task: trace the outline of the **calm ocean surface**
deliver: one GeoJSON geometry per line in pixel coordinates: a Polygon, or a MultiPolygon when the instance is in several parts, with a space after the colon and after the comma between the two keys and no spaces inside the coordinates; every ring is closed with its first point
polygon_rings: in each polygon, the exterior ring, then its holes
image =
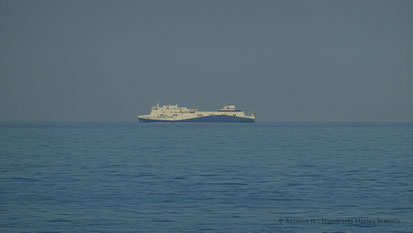
{"type": "Polygon", "coordinates": [[[4,123],[0,124],[0,232],[227,232],[413,232],[413,123],[271,123],[237,124],[192,123],[187,124],[97,123],[4,123]],[[377,218],[392,222],[377,222],[377,218]]]}

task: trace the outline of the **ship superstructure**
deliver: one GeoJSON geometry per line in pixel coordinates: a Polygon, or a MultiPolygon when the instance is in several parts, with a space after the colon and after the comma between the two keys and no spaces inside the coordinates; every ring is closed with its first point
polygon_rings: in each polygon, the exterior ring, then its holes
{"type": "Polygon", "coordinates": [[[158,102],[156,105],[151,108],[150,114],[146,115],[139,115],[138,117],[140,122],[255,122],[255,115],[251,114],[247,115],[241,110],[236,109],[235,105],[227,105],[217,111],[199,111],[196,109],[190,109],[186,107],[181,107],[177,105],[164,105],[161,107],[158,102]]]}

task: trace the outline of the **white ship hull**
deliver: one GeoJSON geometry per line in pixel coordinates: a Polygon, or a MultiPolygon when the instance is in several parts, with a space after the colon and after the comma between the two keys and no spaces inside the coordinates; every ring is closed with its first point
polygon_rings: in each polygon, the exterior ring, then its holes
{"type": "Polygon", "coordinates": [[[250,118],[240,117],[228,116],[222,115],[218,115],[220,116],[211,116],[199,117],[184,119],[152,119],[139,117],[139,121],[142,122],[230,122],[249,123],[253,122],[256,120],[250,118]]]}

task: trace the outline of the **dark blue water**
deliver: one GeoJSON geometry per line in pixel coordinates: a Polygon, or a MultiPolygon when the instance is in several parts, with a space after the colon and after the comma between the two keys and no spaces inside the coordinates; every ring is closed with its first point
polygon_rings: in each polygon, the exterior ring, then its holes
{"type": "Polygon", "coordinates": [[[413,232],[413,123],[286,123],[224,124],[165,124],[111,123],[0,123],[0,232],[413,232]],[[377,218],[397,222],[389,223],[377,223],[377,218]],[[323,218],[334,222],[321,222],[323,218]]]}

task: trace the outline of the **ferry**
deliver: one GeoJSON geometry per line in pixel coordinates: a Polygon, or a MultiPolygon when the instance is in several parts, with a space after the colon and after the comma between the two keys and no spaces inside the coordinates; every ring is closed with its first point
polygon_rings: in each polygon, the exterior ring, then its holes
{"type": "Polygon", "coordinates": [[[139,115],[138,118],[140,122],[230,122],[251,123],[255,121],[255,114],[245,114],[242,110],[236,109],[235,105],[226,105],[217,111],[199,111],[196,109],[190,109],[186,107],[181,107],[177,105],[166,105],[160,106],[158,102],[156,105],[151,108],[150,114],[146,115],[139,115]]]}

